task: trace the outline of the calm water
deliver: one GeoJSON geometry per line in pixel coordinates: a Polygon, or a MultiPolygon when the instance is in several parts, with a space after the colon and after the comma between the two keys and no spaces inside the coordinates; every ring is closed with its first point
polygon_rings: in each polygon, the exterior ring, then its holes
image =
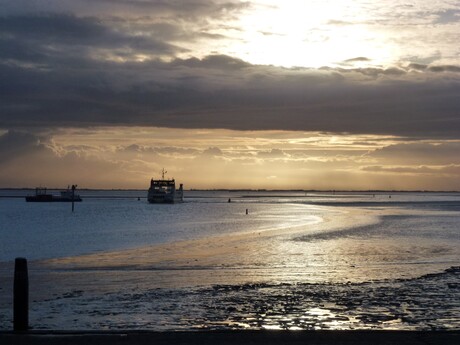
{"type": "Polygon", "coordinates": [[[82,191],[83,202],[75,204],[75,213],[69,203],[25,203],[23,196],[31,192],[4,190],[0,192],[0,276],[0,329],[11,329],[11,290],[12,260],[20,256],[29,258],[32,285],[42,287],[32,291],[31,324],[38,329],[92,329],[139,328],[160,330],[249,328],[256,329],[460,329],[460,193],[343,193],[267,192],[187,192],[185,203],[173,205],[151,205],[146,202],[144,191],[82,191]],[[217,236],[224,245],[210,255],[139,264],[134,258],[139,248],[160,244],[165,245],[190,240],[211,239],[217,236]],[[132,249],[125,262],[97,269],[50,265],[43,260],[110,252],[132,249]],[[239,242],[224,242],[236,235],[250,235],[239,242]]]}
{"type": "MultiPolygon", "coordinates": [[[[75,211],[71,213],[71,203],[26,203],[23,198],[0,198],[0,214],[2,221],[0,225],[0,234],[2,238],[0,245],[0,261],[8,261],[20,256],[30,259],[44,259],[85,254],[101,251],[117,250],[182,240],[186,240],[242,232],[260,231],[304,225],[318,221],[317,216],[305,213],[307,206],[302,204],[291,204],[287,201],[274,198],[260,199],[241,198],[239,194],[207,193],[191,193],[184,203],[172,205],[149,204],[142,192],[101,192],[91,192],[82,193],[83,202],[75,204],[75,211]],[[233,197],[233,202],[228,203],[228,199],[233,197]],[[246,216],[246,208],[251,215],[246,216]]],[[[14,194],[3,191],[7,195],[14,194]]]]}

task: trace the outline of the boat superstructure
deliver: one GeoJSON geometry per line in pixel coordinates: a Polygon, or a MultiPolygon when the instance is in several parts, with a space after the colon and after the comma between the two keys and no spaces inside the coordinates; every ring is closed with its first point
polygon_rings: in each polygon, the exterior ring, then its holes
{"type": "Polygon", "coordinates": [[[66,190],[62,190],[59,195],[55,195],[48,192],[47,188],[41,187],[37,187],[35,190],[35,195],[30,195],[26,196],[26,201],[29,202],[80,202],[82,201],[81,197],[77,194],[75,194],[75,190],[76,186],[72,186],[73,188],[68,187],[66,190]]]}
{"type": "Polygon", "coordinates": [[[149,203],[172,203],[183,202],[183,184],[180,184],[180,188],[176,189],[175,180],[173,179],[165,179],[164,175],[166,172],[163,168],[162,173],[162,178],[157,180],[151,179],[147,198],[149,203]]]}

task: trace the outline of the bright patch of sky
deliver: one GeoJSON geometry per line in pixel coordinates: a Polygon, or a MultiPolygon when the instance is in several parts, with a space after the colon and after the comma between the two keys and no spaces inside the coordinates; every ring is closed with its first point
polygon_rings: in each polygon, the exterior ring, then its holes
{"type": "Polygon", "coordinates": [[[267,0],[265,1],[251,1],[250,6],[242,11],[240,15],[225,26],[210,26],[210,33],[222,35],[222,40],[206,41],[206,45],[209,49],[198,46],[192,48],[192,52],[200,51],[205,55],[213,51],[237,57],[254,64],[264,64],[291,67],[295,66],[310,67],[354,65],[352,67],[381,66],[389,66],[414,62],[427,63],[436,62],[442,64],[458,63],[459,57],[459,49],[453,42],[459,39],[460,25],[460,6],[459,2],[445,1],[428,2],[423,0],[404,2],[399,1],[331,0],[315,0],[311,1],[295,0],[278,1],[267,0]]]}

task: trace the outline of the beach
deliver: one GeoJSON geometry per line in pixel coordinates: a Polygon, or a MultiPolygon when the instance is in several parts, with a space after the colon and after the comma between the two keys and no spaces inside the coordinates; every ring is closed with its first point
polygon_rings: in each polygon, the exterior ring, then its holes
{"type": "MultiPolygon", "coordinates": [[[[228,215],[229,223],[212,218],[199,220],[199,225],[224,228],[233,223],[232,217],[238,215],[237,227],[247,223],[246,229],[190,239],[177,240],[125,249],[96,251],[87,254],[29,260],[30,298],[30,321],[32,330],[149,330],[154,331],[297,330],[405,330],[416,331],[460,329],[460,280],[458,234],[458,207],[456,203],[391,204],[361,205],[354,200],[332,206],[319,203],[307,205],[270,199],[241,199],[241,204],[232,205],[240,214],[228,215]],[[305,218],[290,222],[294,211],[297,218],[303,214],[305,218]],[[444,229],[444,232],[434,232],[434,227],[444,229]],[[250,211],[247,217],[243,212],[247,207],[250,211]]],[[[3,281],[11,281],[1,287],[0,303],[1,309],[0,324],[3,330],[11,330],[12,262],[2,262],[0,271],[3,281]]],[[[215,206],[214,198],[211,203],[197,202],[186,207],[198,208],[215,206]]],[[[229,206],[219,202],[217,209],[228,211],[229,206]]]]}

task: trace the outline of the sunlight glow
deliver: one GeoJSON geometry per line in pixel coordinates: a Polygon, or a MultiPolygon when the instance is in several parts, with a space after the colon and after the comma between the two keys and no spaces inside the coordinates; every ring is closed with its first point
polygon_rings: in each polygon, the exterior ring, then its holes
{"type": "Polygon", "coordinates": [[[263,1],[251,12],[241,18],[238,24],[242,31],[238,41],[231,45],[228,52],[254,64],[263,64],[290,67],[296,66],[309,67],[315,67],[341,65],[345,61],[359,57],[366,57],[356,62],[362,65],[377,65],[387,63],[394,59],[395,49],[389,42],[384,32],[377,32],[365,24],[369,16],[363,6],[356,6],[353,1],[311,1],[289,0],[284,2],[274,1],[263,1]]]}

